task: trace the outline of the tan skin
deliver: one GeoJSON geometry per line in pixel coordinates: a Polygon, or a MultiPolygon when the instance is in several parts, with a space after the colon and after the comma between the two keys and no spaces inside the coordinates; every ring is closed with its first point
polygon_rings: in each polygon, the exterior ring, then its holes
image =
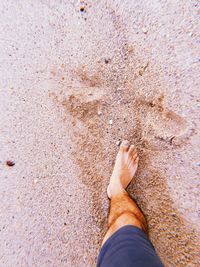
{"type": "Polygon", "coordinates": [[[107,191],[108,196],[110,199],[110,208],[108,220],[108,230],[103,240],[102,246],[108,238],[115,232],[122,227],[128,225],[132,225],[137,227],[141,229],[147,233],[147,223],[143,214],[134,201],[129,195],[126,191],[126,189],[129,184],[134,177],[136,171],[138,166],[139,156],[138,158],[137,152],[134,146],[129,145],[128,141],[123,141],[120,146],[119,151],[117,155],[113,172],[111,176],[109,185],[107,191]]]}

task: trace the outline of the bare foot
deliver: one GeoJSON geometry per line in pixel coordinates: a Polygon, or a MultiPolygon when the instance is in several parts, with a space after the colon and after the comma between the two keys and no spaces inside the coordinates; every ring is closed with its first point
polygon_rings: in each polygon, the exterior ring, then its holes
{"type": "Polygon", "coordinates": [[[115,164],[112,175],[111,174],[110,182],[107,189],[107,193],[109,198],[125,190],[133,178],[137,169],[138,165],[139,158],[137,154],[137,152],[133,144],[130,146],[128,141],[123,141],[120,146],[119,151],[116,158],[115,164]]]}

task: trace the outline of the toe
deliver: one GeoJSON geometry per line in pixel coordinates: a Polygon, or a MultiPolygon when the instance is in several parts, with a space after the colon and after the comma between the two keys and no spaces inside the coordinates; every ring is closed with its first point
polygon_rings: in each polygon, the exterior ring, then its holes
{"type": "Polygon", "coordinates": [[[139,160],[139,159],[138,155],[135,160],[135,163],[138,164],[139,160]]]}
{"type": "Polygon", "coordinates": [[[136,153],[136,150],[134,145],[131,145],[128,151],[131,156],[133,154],[136,153]]]}
{"type": "Polygon", "coordinates": [[[133,153],[128,155],[130,155],[131,161],[137,161],[135,160],[139,157],[138,156],[136,149],[135,149],[131,152],[133,153]]]}
{"type": "Polygon", "coordinates": [[[122,142],[120,146],[120,151],[125,152],[127,152],[129,148],[129,146],[130,146],[128,141],[126,140],[122,141],[122,142]]]}
{"type": "Polygon", "coordinates": [[[137,156],[137,151],[134,145],[131,145],[128,152],[130,156],[130,157],[135,159],[137,156]]]}

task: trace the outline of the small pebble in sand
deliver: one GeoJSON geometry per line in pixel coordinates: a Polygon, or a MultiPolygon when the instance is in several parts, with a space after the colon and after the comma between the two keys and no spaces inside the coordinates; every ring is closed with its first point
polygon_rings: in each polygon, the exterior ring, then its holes
{"type": "Polygon", "coordinates": [[[128,53],[132,53],[134,50],[133,46],[132,45],[128,45],[127,50],[128,53]]]}
{"type": "Polygon", "coordinates": [[[111,118],[109,121],[110,126],[111,125],[113,124],[113,120],[111,118]]]}
{"type": "Polygon", "coordinates": [[[116,143],[117,146],[120,146],[121,142],[119,139],[116,143]]]}
{"type": "Polygon", "coordinates": [[[83,5],[81,6],[80,7],[80,11],[83,12],[85,11],[85,6],[83,5]]]}
{"type": "Polygon", "coordinates": [[[6,163],[7,166],[11,167],[15,165],[15,162],[10,160],[7,160],[6,163]]]}
{"type": "Polygon", "coordinates": [[[142,28],[143,33],[146,34],[147,34],[148,30],[146,28],[142,28]]]}
{"type": "Polygon", "coordinates": [[[109,63],[109,59],[106,59],[104,60],[107,65],[109,63]]]}
{"type": "Polygon", "coordinates": [[[98,116],[101,116],[103,114],[101,113],[103,112],[99,111],[97,112],[98,116]]]}

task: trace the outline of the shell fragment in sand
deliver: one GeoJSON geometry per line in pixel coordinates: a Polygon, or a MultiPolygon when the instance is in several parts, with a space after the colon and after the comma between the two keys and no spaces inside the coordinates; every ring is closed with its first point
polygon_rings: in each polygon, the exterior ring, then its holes
{"type": "Polygon", "coordinates": [[[109,121],[109,125],[112,125],[113,124],[113,120],[111,118],[109,121]]]}

